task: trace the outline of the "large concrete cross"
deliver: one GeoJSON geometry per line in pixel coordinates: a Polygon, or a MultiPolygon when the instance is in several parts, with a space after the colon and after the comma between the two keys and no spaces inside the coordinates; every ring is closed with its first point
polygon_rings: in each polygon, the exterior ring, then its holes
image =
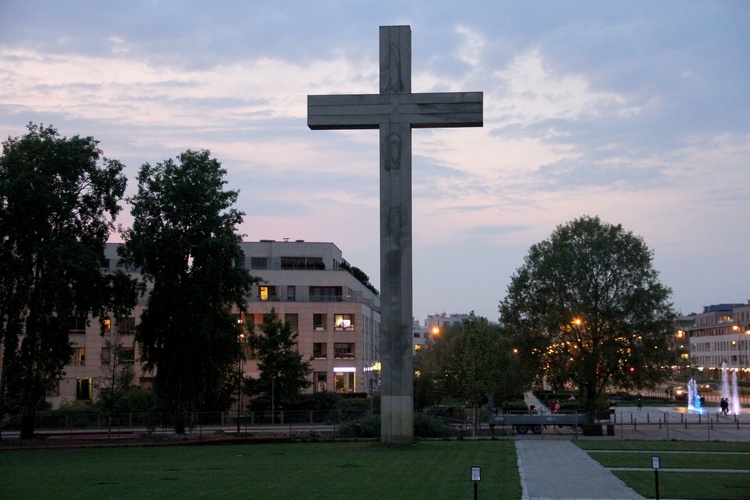
{"type": "Polygon", "coordinates": [[[380,352],[382,369],[381,388],[381,442],[385,444],[409,444],[413,442],[412,265],[411,128],[483,126],[483,96],[481,92],[411,94],[411,31],[409,26],[380,26],[380,94],[308,96],[308,126],[314,130],[351,129],[380,129],[380,224],[381,302],[380,352]]]}

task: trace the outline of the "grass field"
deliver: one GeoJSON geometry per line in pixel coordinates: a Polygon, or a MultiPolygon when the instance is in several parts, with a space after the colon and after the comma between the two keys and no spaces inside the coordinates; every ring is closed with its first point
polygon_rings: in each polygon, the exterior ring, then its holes
{"type": "Polygon", "coordinates": [[[392,448],[369,442],[327,443],[292,443],[237,445],[30,450],[0,452],[0,490],[3,498],[178,498],[363,498],[369,496],[388,498],[471,498],[473,490],[470,474],[471,466],[481,466],[482,476],[478,493],[485,498],[520,498],[521,490],[513,441],[436,441],[419,443],[406,448],[392,448]]]}
{"type": "Polygon", "coordinates": [[[664,498],[703,499],[750,499],[750,443],[740,443],[675,441],[578,441],[577,443],[583,450],[594,451],[589,455],[606,467],[635,467],[647,469],[643,471],[612,471],[629,486],[645,497],[655,497],[655,474],[651,466],[651,456],[659,456],[661,468],[685,468],[685,472],[659,471],[659,496],[664,498]],[[695,472],[687,469],[717,469],[717,472],[695,472]],[[743,472],[722,472],[721,469],[734,470],[743,472]]]}

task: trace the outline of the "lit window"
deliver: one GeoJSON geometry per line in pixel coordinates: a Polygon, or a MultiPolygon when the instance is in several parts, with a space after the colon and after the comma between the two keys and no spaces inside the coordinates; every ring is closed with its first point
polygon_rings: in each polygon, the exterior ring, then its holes
{"type": "Polygon", "coordinates": [[[78,378],[76,382],[76,400],[88,401],[92,399],[91,397],[92,379],[90,378],[78,378]]]}
{"type": "Polygon", "coordinates": [[[259,299],[262,301],[273,301],[278,300],[277,297],[276,286],[259,286],[259,299]]]}
{"type": "Polygon", "coordinates": [[[353,331],[354,327],[353,314],[334,314],[334,330],[342,330],[353,331]]]}
{"type": "Polygon", "coordinates": [[[73,357],[72,364],[77,365],[85,365],[85,348],[81,347],[74,347],[73,350],[73,357]]]}

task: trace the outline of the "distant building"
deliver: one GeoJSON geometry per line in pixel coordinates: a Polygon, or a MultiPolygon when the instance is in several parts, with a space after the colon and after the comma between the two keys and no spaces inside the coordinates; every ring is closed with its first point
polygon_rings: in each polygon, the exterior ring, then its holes
{"type": "MultiPolygon", "coordinates": [[[[310,362],[312,369],[310,391],[371,392],[379,387],[379,352],[380,300],[373,288],[362,283],[351,274],[339,248],[333,243],[264,240],[259,242],[245,242],[241,244],[245,257],[245,266],[252,275],[262,278],[263,282],[253,289],[248,299],[248,313],[237,318],[251,325],[261,325],[264,316],[274,310],[280,319],[289,321],[298,334],[297,345],[305,360],[310,362]]],[[[56,407],[64,400],[91,400],[97,398],[100,388],[108,386],[107,379],[113,367],[121,363],[133,365],[137,382],[145,387],[151,384],[153,374],[142,372],[138,347],[134,341],[134,331],[148,299],[144,296],[128,318],[109,318],[105,320],[106,333],[101,336],[98,320],[71,325],[70,338],[74,351],[72,362],[64,368],[65,373],[48,395],[48,400],[56,407]]],[[[105,253],[107,261],[103,270],[115,269],[118,261],[117,244],[108,244],[105,253]]],[[[245,349],[249,359],[242,365],[245,376],[258,376],[257,364],[245,349]]],[[[137,277],[137,270],[126,270],[137,277]]]]}
{"type": "Polygon", "coordinates": [[[691,373],[702,373],[709,378],[718,378],[722,363],[726,363],[728,369],[739,372],[741,380],[750,380],[750,299],[747,304],[719,304],[704,307],[704,312],[694,315],[693,324],[683,328],[689,340],[689,351],[691,366],[691,373]]]}
{"type": "Polygon", "coordinates": [[[444,328],[453,325],[461,324],[463,320],[469,318],[470,314],[450,314],[443,313],[428,315],[422,327],[417,319],[413,324],[413,347],[415,352],[422,348],[422,346],[429,342],[434,338],[440,335],[444,328]]]}

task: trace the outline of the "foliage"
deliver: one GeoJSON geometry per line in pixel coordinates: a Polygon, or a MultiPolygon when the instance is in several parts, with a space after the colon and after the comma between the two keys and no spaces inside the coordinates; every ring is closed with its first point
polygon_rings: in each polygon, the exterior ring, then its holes
{"type": "Polygon", "coordinates": [[[372,284],[368,275],[363,271],[359,268],[355,266],[351,266],[345,262],[340,262],[340,268],[347,271],[351,274],[367,288],[371,291],[376,295],[379,295],[379,291],[372,284]]]}
{"type": "Polygon", "coordinates": [[[446,438],[451,437],[451,432],[447,425],[440,419],[423,413],[417,413],[414,417],[414,436],[421,438],[446,438]]]}
{"type": "Polygon", "coordinates": [[[503,336],[501,329],[484,318],[472,314],[462,322],[460,329],[448,337],[445,356],[441,363],[446,391],[453,396],[463,398],[475,405],[480,405],[486,402],[488,396],[492,396],[497,403],[513,398],[531,383],[530,371],[525,370],[507,337],[503,336]]]}
{"type": "Polygon", "coordinates": [[[0,337],[3,348],[3,373],[0,379],[0,412],[10,403],[20,407],[22,414],[22,438],[33,436],[36,408],[50,386],[60,376],[72,353],[68,336],[72,320],[86,321],[90,315],[102,318],[108,312],[134,306],[135,290],[128,277],[121,273],[103,274],[101,270],[105,244],[114,226],[114,220],[121,208],[118,204],[125,190],[126,180],[122,174],[123,164],[104,158],[96,140],[91,137],[62,138],[54,127],[29,124],[26,136],[9,139],[3,143],[3,155],[0,159],[0,337]],[[3,400],[7,390],[8,402],[3,400]]]}
{"type": "Polygon", "coordinates": [[[168,412],[174,416],[175,430],[183,434],[186,415],[213,403],[218,411],[228,408],[227,386],[234,377],[234,368],[242,355],[237,339],[241,331],[232,309],[245,310],[245,298],[255,280],[243,267],[244,258],[236,228],[242,221],[243,213],[230,207],[237,201],[238,192],[224,190],[226,172],[208,151],[188,151],[156,165],[144,164],[138,174],[138,193],[128,200],[132,206],[133,226],[122,233],[125,243],[120,249],[123,262],[139,268],[151,289],[146,309],[137,328],[136,336],[146,368],[156,370],[154,388],[157,396],[165,402],[168,412]]]}
{"type": "Polygon", "coordinates": [[[648,386],[662,380],[667,374],[673,358],[668,343],[674,316],[671,305],[668,301],[671,291],[658,281],[658,273],[652,268],[652,253],[641,239],[617,225],[602,223],[599,218],[584,216],[556,229],[549,239],[532,246],[522,266],[512,277],[507,296],[499,305],[502,327],[517,344],[522,360],[535,368],[557,389],[571,383],[575,387],[587,408],[592,410],[603,404],[603,391],[609,382],[623,388],[648,386]]]}
{"type": "Polygon", "coordinates": [[[337,426],[336,431],[337,437],[342,438],[377,438],[380,434],[380,417],[377,415],[373,415],[353,420],[349,420],[342,423],[337,426]]]}
{"type": "Polygon", "coordinates": [[[283,409],[294,406],[299,400],[301,391],[311,385],[311,381],[307,378],[312,370],[309,362],[304,361],[302,356],[296,348],[297,333],[293,331],[289,321],[281,321],[273,309],[270,314],[265,315],[258,331],[250,332],[249,343],[257,358],[260,374],[258,378],[247,378],[246,391],[264,406],[273,406],[272,410],[283,409]]]}

